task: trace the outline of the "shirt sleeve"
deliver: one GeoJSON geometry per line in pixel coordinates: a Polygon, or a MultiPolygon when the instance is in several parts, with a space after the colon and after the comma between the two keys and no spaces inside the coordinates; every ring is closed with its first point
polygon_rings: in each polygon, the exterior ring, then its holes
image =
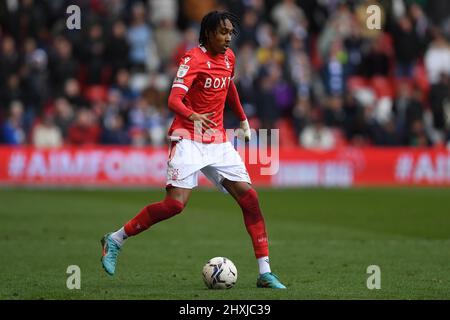
{"type": "Polygon", "coordinates": [[[197,76],[198,72],[198,68],[196,63],[195,58],[192,54],[186,54],[181,58],[177,72],[175,78],[173,82],[172,88],[180,88],[186,91],[190,91],[189,90],[197,76]]]}
{"type": "Polygon", "coordinates": [[[226,101],[240,121],[243,121],[247,119],[247,118],[244,111],[240,101],[237,89],[233,81],[231,81],[230,84],[227,95],[226,100],[226,101]]]}
{"type": "Polygon", "coordinates": [[[193,110],[190,109],[183,103],[183,99],[186,94],[186,91],[178,87],[172,87],[172,89],[168,99],[168,108],[176,114],[181,116],[185,118],[189,118],[189,116],[193,114],[193,110]]]}

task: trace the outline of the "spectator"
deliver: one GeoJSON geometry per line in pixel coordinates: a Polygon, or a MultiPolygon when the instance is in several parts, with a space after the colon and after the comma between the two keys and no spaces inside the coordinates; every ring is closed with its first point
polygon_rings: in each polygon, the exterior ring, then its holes
{"type": "Polygon", "coordinates": [[[112,78],[114,79],[118,71],[123,68],[128,68],[128,59],[130,48],[126,37],[127,33],[127,28],[125,24],[122,20],[118,20],[113,23],[112,29],[112,33],[108,39],[106,47],[106,53],[105,55],[111,68],[112,78]]]}
{"type": "Polygon", "coordinates": [[[413,27],[417,38],[419,43],[420,53],[422,56],[424,53],[427,45],[429,44],[431,35],[431,26],[430,22],[428,18],[425,14],[421,6],[416,3],[412,3],[409,8],[409,13],[413,23],[413,27]]]}
{"type": "Polygon", "coordinates": [[[55,117],[54,121],[56,125],[59,129],[65,142],[67,141],[68,137],[69,129],[74,119],[74,111],[72,106],[66,99],[62,97],[56,98],[54,103],[55,117]]]}
{"type": "Polygon", "coordinates": [[[450,2],[446,0],[430,0],[426,2],[426,11],[431,20],[433,21],[435,25],[440,25],[446,20],[444,19],[448,19],[450,10],[450,2]]]}
{"type": "Polygon", "coordinates": [[[152,88],[153,93],[147,94],[146,98],[143,97],[139,99],[135,105],[131,110],[129,114],[129,121],[131,130],[136,133],[137,132],[146,131],[146,137],[151,144],[156,145],[162,145],[165,143],[167,124],[168,126],[168,120],[167,113],[161,111],[161,107],[157,105],[157,100],[155,100],[155,92],[152,88]],[[153,94],[153,97],[149,96],[153,94]]]}
{"type": "Polygon", "coordinates": [[[115,113],[111,118],[107,125],[103,130],[101,140],[103,144],[112,145],[126,145],[130,144],[130,139],[126,130],[124,126],[124,121],[121,115],[115,113]]]}
{"type": "Polygon", "coordinates": [[[432,84],[430,90],[429,97],[429,101],[431,106],[433,117],[433,123],[435,128],[439,130],[445,129],[445,112],[444,107],[446,102],[450,101],[450,74],[441,73],[439,82],[432,84]]]}
{"type": "Polygon", "coordinates": [[[191,26],[184,31],[181,41],[178,44],[174,51],[174,54],[172,55],[172,59],[170,67],[172,68],[170,73],[174,75],[178,66],[180,60],[186,52],[195,47],[198,46],[198,41],[197,37],[198,35],[198,31],[195,27],[191,26]]]}
{"type": "Polygon", "coordinates": [[[167,22],[173,25],[176,21],[178,14],[178,8],[176,0],[147,0],[149,9],[149,21],[151,21],[153,25],[158,25],[162,23],[166,23],[167,22]]]}
{"type": "Polygon", "coordinates": [[[83,40],[82,47],[82,51],[83,61],[86,67],[86,77],[85,81],[87,85],[98,84],[104,83],[103,74],[104,76],[104,60],[106,56],[106,50],[103,38],[104,38],[102,26],[98,23],[94,23],[93,25],[89,26],[87,36],[87,38],[83,40]]]}
{"type": "Polygon", "coordinates": [[[260,77],[258,87],[258,93],[256,101],[257,113],[258,117],[261,122],[261,129],[270,129],[274,128],[274,125],[279,116],[278,111],[274,106],[276,105],[276,100],[274,92],[274,85],[275,87],[274,79],[269,74],[265,73],[264,75],[260,77]]]}
{"type": "Polygon", "coordinates": [[[34,39],[28,38],[25,44],[25,71],[23,74],[23,81],[27,98],[23,101],[29,106],[33,106],[34,112],[39,113],[41,112],[41,107],[45,102],[49,93],[48,86],[48,70],[47,72],[48,60],[47,54],[43,49],[37,48],[34,39]]]}
{"type": "Polygon", "coordinates": [[[47,21],[47,12],[45,9],[44,4],[38,1],[30,0],[22,0],[20,3],[18,13],[18,18],[15,22],[15,31],[17,36],[16,40],[23,40],[26,36],[30,36],[34,38],[37,38],[39,31],[44,28],[47,21]]]}
{"type": "Polygon", "coordinates": [[[129,110],[134,102],[138,97],[139,93],[134,90],[130,85],[130,72],[126,69],[121,69],[116,73],[115,83],[110,87],[119,91],[122,98],[122,102],[121,103],[124,110],[129,110]]]}
{"type": "Polygon", "coordinates": [[[237,42],[239,48],[243,46],[243,44],[249,44],[253,46],[257,46],[257,41],[256,36],[259,20],[257,13],[253,10],[249,9],[244,12],[242,20],[242,25],[240,29],[240,33],[237,42]]]}
{"type": "Polygon", "coordinates": [[[145,130],[146,128],[147,117],[149,106],[144,98],[140,97],[136,102],[130,110],[130,111],[128,115],[129,117],[128,122],[131,130],[139,129],[140,130],[145,130]]]}
{"type": "Polygon", "coordinates": [[[377,145],[390,147],[397,146],[401,145],[401,139],[397,132],[395,122],[393,119],[389,119],[387,122],[381,125],[377,124],[373,129],[374,130],[373,135],[373,142],[377,145]]]}
{"type": "Polygon", "coordinates": [[[289,73],[290,72],[289,76],[292,80],[296,88],[296,92],[297,96],[302,97],[307,97],[311,94],[312,88],[313,67],[306,51],[305,50],[303,40],[292,34],[288,54],[289,73]]]}
{"type": "Polygon", "coordinates": [[[16,74],[11,74],[7,79],[6,84],[0,87],[0,116],[6,114],[8,109],[10,105],[13,101],[22,101],[24,97],[21,86],[19,76],[16,74]]]}
{"type": "Polygon", "coordinates": [[[431,140],[427,133],[426,133],[423,121],[419,119],[415,119],[411,124],[411,127],[408,133],[408,145],[410,146],[421,147],[427,147],[431,145],[431,140]]]}
{"type": "Polygon", "coordinates": [[[299,137],[304,128],[309,124],[311,115],[311,110],[312,110],[310,98],[305,96],[300,96],[297,101],[293,109],[292,114],[294,126],[295,134],[299,137]]]}
{"type": "Polygon", "coordinates": [[[282,65],[285,61],[285,56],[284,52],[280,49],[278,36],[274,32],[272,27],[268,24],[263,24],[258,28],[257,39],[259,46],[256,53],[257,59],[259,64],[264,65],[272,63],[276,63],[282,65]]]}
{"type": "Polygon", "coordinates": [[[136,2],[132,8],[132,17],[131,24],[128,30],[127,37],[130,47],[130,60],[132,67],[135,71],[144,72],[147,68],[147,58],[157,59],[152,50],[154,45],[152,30],[145,20],[146,11],[144,5],[136,2]]]}
{"type": "Polygon", "coordinates": [[[326,126],[331,127],[338,128],[344,125],[345,114],[343,110],[343,100],[341,96],[329,96],[326,100],[325,107],[323,111],[323,121],[326,126]]]}
{"type": "Polygon", "coordinates": [[[7,120],[3,123],[2,128],[3,143],[11,145],[24,145],[27,141],[25,126],[24,107],[20,101],[13,101],[10,105],[10,111],[7,120]]]}
{"type": "Polygon", "coordinates": [[[63,139],[61,131],[55,124],[54,119],[54,115],[50,112],[45,112],[42,121],[35,126],[32,134],[32,138],[34,146],[40,148],[54,148],[61,147],[63,143],[63,139]]]}
{"type": "Polygon", "coordinates": [[[5,84],[7,79],[13,74],[17,72],[21,63],[17,48],[16,47],[16,43],[12,37],[4,37],[1,42],[0,59],[0,87],[3,87],[5,84]]]}
{"type": "Polygon", "coordinates": [[[137,129],[132,129],[129,134],[131,139],[131,146],[136,147],[142,147],[146,146],[147,142],[147,134],[145,130],[143,130],[136,128],[137,129]]]}
{"type": "Polygon", "coordinates": [[[168,110],[165,106],[165,95],[160,94],[162,93],[161,88],[160,89],[156,83],[155,85],[150,87],[143,91],[142,95],[146,100],[149,108],[148,109],[146,124],[146,127],[148,131],[151,144],[157,146],[161,146],[165,144],[166,140],[166,132],[170,123],[169,118],[169,114],[168,110]]]}
{"type": "Polygon", "coordinates": [[[450,47],[448,42],[443,35],[441,30],[435,29],[433,32],[433,40],[431,44],[425,54],[425,65],[429,81],[432,85],[438,82],[440,78],[440,74],[442,73],[450,75],[450,47]]]}
{"type": "Polygon", "coordinates": [[[81,94],[81,91],[79,83],[76,79],[71,78],[66,81],[64,88],[64,96],[71,105],[76,108],[82,108],[89,107],[90,105],[89,101],[81,94]]]}
{"type": "Polygon", "coordinates": [[[72,49],[72,44],[66,39],[62,37],[58,37],[55,39],[55,43],[49,59],[50,65],[49,64],[51,80],[51,85],[55,90],[56,94],[62,94],[64,86],[67,80],[77,78],[78,74],[79,66],[77,59],[73,56],[72,49]]]}
{"type": "Polygon", "coordinates": [[[348,54],[348,71],[349,75],[355,75],[361,73],[361,68],[363,57],[363,48],[365,40],[361,37],[361,33],[360,28],[354,28],[351,32],[349,37],[344,39],[344,44],[345,50],[348,54]]]}
{"type": "Polygon", "coordinates": [[[325,127],[320,114],[317,110],[312,113],[312,123],[304,128],[300,136],[300,144],[305,148],[309,149],[313,149],[328,150],[334,147],[336,142],[332,132],[329,128],[325,127]]]}
{"type": "MultiPolygon", "coordinates": [[[[243,44],[239,51],[237,60],[238,62],[235,68],[235,81],[243,107],[247,117],[252,118],[256,117],[256,106],[257,94],[255,91],[255,83],[259,66],[258,62],[255,56],[255,49],[251,43],[251,41],[243,44]]],[[[229,128],[238,126],[238,120],[228,107],[225,110],[225,126],[229,128]]]]}
{"type": "Polygon", "coordinates": [[[68,143],[72,145],[81,146],[94,145],[100,142],[100,129],[96,122],[93,112],[88,109],[83,108],[77,111],[75,122],[69,129],[68,136],[68,143]]]}
{"type": "Polygon", "coordinates": [[[272,90],[274,95],[275,101],[276,114],[279,116],[285,117],[286,115],[290,115],[295,102],[295,91],[293,86],[283,74],[281,66],[275,63],[273,63],[267,66],[267,70],[269,73],[270,80],[273,86],[272,90]]]}
{"type": "MultiPolygon", "coordinates": [[[[400,83],[399,93],[394,102],[394,109],[396,113],[397,127],[399,131],[402,138],[402,144],[408,145],[411,143],[410,134],[415,131],[418,134],[420,130],[417,128],[413,130],[414,123],[421,122],[422,124],[423,118],[423,107],[421,101],[418,97],[413,94],[413,89],[411,85],[407,83],[400,83]]],[[[417,127],[420,126],[416,124],[417,127]]]]}
{"type": "Polygon", "coordinates": [[[317,44],[321,59],[327,59],[331,50],[333,43],[340,41],[349,37],[353,29],[358,27],[355,22],[354,18],[348,6],[345,2],[339,2],[338,9],[332,13],[324,29],[320,35],[317,44]]]}
{"type": "Polygon", "coordinates": [[[127,111],[123,103],[123,99],[120,91],[116,89],[110,89],[108,93],[107,103],[106,104],[100,115],[102,118],[102,125],[104,128],[108,128],[112,126],[112,122],[116,120],[115,119],[117,115],[126,116],[128,109],[127,111]]]}
{"type": "Polygon", "coordinates": [[[370,135],[366,118],[366,112],[365,107],[359,100],[355,98],[355,94],[352,92],[347,92],[345,96],[343,106],[342,108],[345,115],[344,120],[344,129],[345,135],[347,139],[351,144],[356,145],[367,145],[369,142],[370,135]]]}
{"type": "Polygon", "coordinates": [[[296,4],[295,0],[284,0],[280,3],[279,3],[272,9],[271,16],[277,27],[277,33],[280,39],[284,39],[288,37],[288,36],[295,26],[300,25],[306,25],[306,18],[304,13],[302,9],[296,4]]]}
{"type": "Polygon", "coordinates": [[[389,76],[390,72],[390,58],[388,54],[383,47],[383,44],[380,38],[371,43],[368,52],[364,55],[363,60],[361,64],[361,74],[369,78],[376,76],[381,76],[385,77],[389,76]]]}
{"type": "Polygon", "coordinates": [[[328,95],[343,95],[346,87],[345,83],[347,75],[346,74],[346,69],[347,55],[343,47],[342,43],[339,39],[334,41],[330,49],[329,55],[323,66],[322,74],[325,88],[328,95]]]}
{"type": "Polygon", "coordinates": [[[397,77],[406,77],[411,78],[413,75],[413,71],[414,65],[418,58],[420,48],[418,39],[413,27],[411,19],[407,16],[402,16],[399,21],[394,27],[393,35],[395,56],[396,60],[396,68],[395,72],[397,77]]]}
{"type": "MultiPolygon", "coordinates": [[[[180,41],[181,36],[179,31],[176,28],[174,21],[169,19],[163,20],[158,19],[158,23],[155,29],[155,44],[157,47],[156,51],[161,63],[162,67],[164,67],[171,62],[172,55],[177,46],[180,41]]],[[[156,67],[152,69],[157,69],[156,67]]]]}

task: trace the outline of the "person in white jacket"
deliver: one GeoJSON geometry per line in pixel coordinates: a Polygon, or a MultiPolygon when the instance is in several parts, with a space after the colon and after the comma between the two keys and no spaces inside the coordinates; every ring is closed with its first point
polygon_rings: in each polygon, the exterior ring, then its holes
{"type": "Polygon", "coordinates": [[[447,40],[439,29],[434,29],[434,39],[427,50],[425,54],[425,65],[429,82],[431,85],[439,82],[440,76],[442,73],[450,75],[450,45],[447,40]]]}

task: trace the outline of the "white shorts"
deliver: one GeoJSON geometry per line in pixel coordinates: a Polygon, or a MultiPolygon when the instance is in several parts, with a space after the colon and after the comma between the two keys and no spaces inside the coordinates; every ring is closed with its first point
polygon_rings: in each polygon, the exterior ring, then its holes
{"type": "Polygon", "coordinates": [[[187,139],[180,139],[182,140],[172,142],[169,151],[169,157],[167,171],[167,186],[171,185],[177,187],[191,189],[198,185],[199,172],[201,172],[224,193],[228,193],[221,183],[225,179],[232,181],[239,181],[251,183],[251,181],[245,166],[239,154],[234,148],[230,142],[206,144],[187,139]]]}

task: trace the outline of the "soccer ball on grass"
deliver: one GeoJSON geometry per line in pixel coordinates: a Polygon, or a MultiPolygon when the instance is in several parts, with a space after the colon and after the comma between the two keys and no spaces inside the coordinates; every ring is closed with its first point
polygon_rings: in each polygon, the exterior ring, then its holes
{"type": "Polygon", "coordinates": [[[213,289],[229,289],[233,287],[236,283],[237,279],[237,271],[236,267],[232,261],[227,258],[223,257],[214,257],[207,262],[204,266],[202,272],[204,282],[208,288],[213,289]]]}

